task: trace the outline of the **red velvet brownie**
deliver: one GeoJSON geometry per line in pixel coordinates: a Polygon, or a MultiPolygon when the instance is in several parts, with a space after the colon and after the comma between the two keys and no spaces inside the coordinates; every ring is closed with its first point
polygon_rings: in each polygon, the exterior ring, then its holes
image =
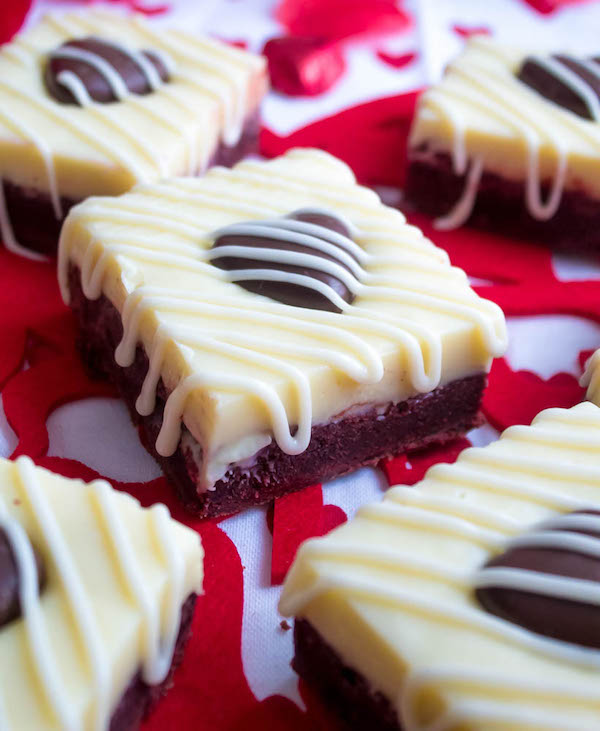
{"type": "Polygon", "coordinates": [[[482,731],[595,730],[600,728],[600,707],[597,690],[600,673],[600,464],[600,408],[586,402],[569,410],[553,409],[540,413],[531,425],[511,427],[491,446],[465,450],[454,465],[436,464],[414,488],[391,487],[382,503],[361,507],[354,519],[325,537],[304,542],[285,582],[280,608],[284,616],[295,616],[295,669],[337,711],[348,729],[380,731],[482,731]]]}
{"type": "Polygon", "coordinates": [[[110,12],[90,9],[83,12],[47,15],[35,26],[0,49],[0,228],[5,245],[14,250],[55,254],[61,224],[71,206],[91,195],[117,195],[138,183],[156,181],[169,175],[193,175],[204,171],[211,163],[231,164],[257,148],[259,104],[267,86],[264,59],[215,40],[175,30],[158,30],[141,16],[126,17],[110,12]]]}
{"type": "Polygon", "coordinates": [[[177,179],[135,189],[120,198],[91,199],[72,210],[64,226],[58,255],[62,294],[78,320],[80,349],[89,368],[116,383],[149,450],[157,459],[187,507],[202,515],[224,514],[253,505],[409,449],[454,438],[479,423],[479,405],[492,357],[504,351],[506,336],[502,311],[473,292],[463,271],[450,266],[447,255],[430,242],[397,211],[384,206],[374,192],[358,186],[350,170],[341,162],[318,150],[296,150],[267,163],[246,161],[229,170],[215,167],[200,179],[177,179]]]}
{"type": "Polygon", "coordinates": [[[544,53],[529,55],[521,49],[506,47],[487,37],[477,37],[469,41],[463,54],[449,65],[442,81],[420,96],[409,140],[409,163],[406,194],[408,203],[437,218],[436,225],[445,230],[466,223],[537,241],[559,249],[582,253],[600,250],[600,58],[544,53]]]}
{"type": "Polygon", "coordinates": [[[131,496],[114,491],[104,480],[88,484],[58,476],[35,466],[29,458],[23,456],[15,462],[0,459],[0,726],[4,731],[86,729],[134,730],[171,684],[172,675],[183,654],[203,576],[203,553],[198,534],[171,519],[164,504],[144,510],[131,496]]]}

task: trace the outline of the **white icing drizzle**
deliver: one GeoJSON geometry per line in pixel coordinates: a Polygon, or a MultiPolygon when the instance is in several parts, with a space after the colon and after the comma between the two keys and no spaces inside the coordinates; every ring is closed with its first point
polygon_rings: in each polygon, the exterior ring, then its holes
{"type": "Polygon", "coordinates": [[[65,87],[73,96],[79,105],[79,106],[84,107],[94,103],[85,85],[81,80],[79,76],[72,71],[65,70],[56,75],[56,81],[65,87]]]}
{"type": "MultiPolygon", "coordinates": [[[[349,264],[361,281],[339,264],[308,254],[258,249],[259,258],[305,264],[337,275],[360,299],[389,300],[427,310],[452,314],[474,323],[491,354],[501,353],[505,343],[504,325],[494,305],[474,299],[470,290],[416,286],[407,276],[406,283],[370,272],[390,259],[367,253],[357,242],[330,229],[285,217],[222,227],[207,238],[198,221],[182,212],[166,215],[154,205],[120,199],[105,205],[91,204],[81,215],[98,219],[118,211],[119,221],[145,229],[158,225],[167,235],[174,230],[190,241],[190,246],[161,247],[157,238],[152,243],[141,237],[126,235],[126,242],[104,243],[100,257],[91,241],[80,263],[82,288],[89,299],[100,297],[107,265],[114,254],[137,256],[157,264],[201,272],[223,281],[262,278],[293,282],[316,289],[338,305],[343,312],[344,325],[358,334],[351,340],[351,358],[340,356],[339,315],[288,306],[262,299],[240,302],[223,298],[206,300],[202,293],[142,287],[131,291],[122,308],[123,338],[114,356],[121,367],[132,365],[140,335],[142,313],[154,309],[192,313],[199,318],[194,332],[179,328],[162,326],[157,329],[148,348],[150,366],[136,407],[146,414],[152,411],[167,344],[174,341],[197,350],[245,360],[285,374],[294,383],[297,419],[288,415],[278,392],[253,378],[197,371],[173,386],[167,400],[163,424],[156,446],[160,454],[169,455],[176,449],[180,434],[180,424],[190,394],[197,389],[219,388],[255,394],[267,409],[278,446],[290,455],[305,451],[310,439],[312,416],[312,397],[307,381],[299,369],[286,365],[280,358],[265,355],[268,351],[280,355],[293,352],[268,336],[250,341],[242,332],[227,332],[221,337],[203,335],[203,318],[213,316],[292,327],[319,339],[319,357],[361,383],[377,383],[383,376],[383,362],[360,336],[360,332],[377,332],[401,344],[406,352],[408,375],[415,389],[425,393],[436,387],[441,376],[441,341],[424,327],[401,317],[392,318],[345,303],[327,284],[306,276],[265,269],[223,271],[207,263],[214,257],[232,255],[255,256],[250,248],[229,246],[210,249],[213,237],[229,234],[252,234],[285,239],[335,254],[339,260],[349,264]],[[321,332],[327,332],[327,344],[322,340],[321,332]],[[293,437],[293,426],[299,426],[293,437]]],[[[258,176],[271,186],[302,187],[305,178],[301,175],[288,184],[286,176],[263,174],[261,167],[249,162],[233,170],[213,169],[211,179],[254,181],[258,176]]],[[[214,200],[217,208],[239,207],[258,218],[264,211],[264,196],[256,207],[245,195],[239,203],[233,186],[214,200]]],[[[404,238],[397,228],[384,233],[375,212],[381,203],[369,195],[364,221],[377,221],[375,234],[397,242],[405,254],[404,238]]],[[[59,250],[59,279],[64,299],[68,299],[67,279],[70,254],[64,235],[59,250]]],[[[370,239],[371,229],[349,222],[343,215],[341,219],[357,239],[370,239]]],[[[427,267],[464,281],[464,275],[433,260],[427,267]]],[[[300,212],[338,216],[337,209],[308,206],[300,212]]],[[[327,197],[346,200],[348,195],[330,185],[327,197]]],[[[179,201],[178,183],[173,184],[169,202],[179,201]]],[[[295,352],[302,358],[307,353],[298,348],[295,352]]]]}
{"type": "Polygon", "coordinates": [[[0,233],[3,242],[8,250],[34,260],[45,260],[45,257],[22,246],[17,241],[13,231],[6,203],[3,183],[0,177],[0,233]]]}
{"type": "MultiPolygon", "coordinates": [[[[116,570],[124,575],[143,616],[141,627],[144,643],[142,658],[143,680],[150,685],[163,682],[170,667],[179,627],[181,604],[184,598],[185,563],[169,533],[170,514],[164,505],[155,505],[148,512],[169,577],[164,628],[160,626],[161,604],[154,601],[144,585],[126,529],[119,515],[114,492],[107,482],[98,481],[90,486],[90,497],[97,502],[108,539],[113,546],[117,557],[116,570]]],[[[24,503],[30,511],[43,540],[42,555],[47,564],[51,562],[51,582],[58,581],[73,618],[73,630],[78,636],[90,668],[93,710],[93,728],[99,731],[106,729],[113,711],[111,699],[111,664],[103,645],[93,606],[85,590],[79,571],[63,536],[58,522],[39,482],[37,469],[28,457],[20,457],[16,463],[24,503]]],[[[36,675],[61,729],[78,731],[84,727],[78,711],[71,703],[63,679],[58,675],[52,647],[44,619],[43,598],[39,596],[36,564],[31,545],[20,523],[9,515],[5,504],[0,497],[0,526],[5,532],[11,544],[19,572],[19,587],[23,621],[36,675]]],[[[0,728],[10,728],[0,704],[0,728]]]]}
{"type": "MultiPolygon", "coordinates": [[[[222,138],[226,144],[233,145],[238,141],[248,112],[246,95],[249,72],[263,62],[249,55],[235,54],[218,43],[199,39],[187,40],[185,53],[167,34],[151,32],[144,20],[137,17],[130,21],[138,34],[153,41],[151,52],[168,70],[172,84],[163,84],[155,67],[143,53],[119,43],[102,39],[136,63],[152,88],[170,101],[175,108],[161,111],[128,91],[119,73],[102,56],[85,50],[70,47],[53,50],[49,57],[74,59],[90,64],[105,78],[118,99],[131,106],[136,106],[146,115],[177,136],[184,136],[186,152],[186,172],[191,175],[207,167],[212,150],[199,139],[197,125],[181,122],[181,113],[191,120],[198,118],[197,104],[187,100],[182,85],[192,86],[217,99],[224,110],[225,121],[222,138]],[[237,74],[237,81],[233,84],[228,76],[241,68],[247,70],[246,74],[237,74]],[[197,43],[198,51],[188,50],[197,43]]],[[[129,171],[140,182],[167,176],[172,172],[163,151],[146,142],[137,129],[128,129],[119,113],[93,101],[79,77],[71,71],[62,71],[56,80],[67,88],[86,112],[101,122],[106,130],[94,132],[82,116],[49,100],[43,95],[16,86],[3,77],[0,84],[10,95],[17,94],[20,102],[28,104],[34,112],[46,115],[49,123],[65,127],[79,139],[129,171]]],[[[72,13],[65,15],[47,14],[43,21],[68,40],[85,32],[98,36],[109,36],[114,33],[113,25],[124,21],[110,13],[88,10],[86,14],[72,13]]],[[[43,127],[37,132],[12,116],[8,104],[1,104],[0,120],[35,147],[43,158],[48,182],[48,189],[57,219],[63,218],[52,150],[46,144],[43,127]]],[[[2,49],[1,55],[19,64],[31,67],[31,73],[39,73],[38,62],[39,50],[23,34],[2,49]]],[[[12,250],[27,253],[16,241],[6,211],[0,210],[2,232],[12,250]]]]}
{"type": "Polygon", "coordinates": [[[481,669],[469,672],[459,666],[444,670],[423,670],[411,674],[403,689],[399,702],[405,728],[423,731],[447,731],[468,723],[476,723],[478,728],[484,728],[484,723],[505,724],[510,728],[521,728],[525,725],[550,731],[595,731],[595,724],[577,722],[566,727],[563,719],[557,720],[555,712],[549,712],[523,702],[518,710],[514,710],[503,698],[469,699],[463,700],[437,718],[432,723],[424,725],[418,722],[415,710],[416,700],[424,690],[434,687],[469,685],[496,695],[500,693],[530,694],[538,697],[548,696],[552,693],[567,698],[569,703],[575,706],[584,703],[592,706],[597,699],[596,694],[583,692],[575,685],[549,683],[545,681],[521,680],[517,683],[514,678],[503,672],[492,673],[481,669]]]}
{"type": "Polygon", "coordinates": [[[147,684],[153,685],[161,683],[165,678],[171,664],[172,656],[179,627],[180,611],[174,611],[174,603],[180,608],[181,591],[183,585],[184,569],[182,559],[171,544],[165,524],[169,519],[169,513],[165,505],[156,505],[151,509],[152,519],[162,551],[166,554],[172,582],[164,644],[161,639],[160,614],[161,606],[154,601],[141,576],[127,532],[114,503],[112,489],[108,483],[100,481],[95,484],[95,495],[114,550],[118,558],[119,567],[143,617],[143,629],[144,655],[142,667],[142,677],[147,684]]]}
{"type": "Polygon", "coordinates": [[[462,194],[453,208],[449,213],[442,217],[438,217],[434,223],[435,227],[439,230],[451,230],[459,227],[467,221],[473,209],[482,175],[484,167],[484,161],[482,157],[476,157],[471,162],[467,176],[465,186],[462,194]]]}
{"type": "Polygon", "coordinates": [[[192,50],[189,45],[167,39],[145,24],[137,26],[154,44],[161,43],[179,66],[173,80],[180,80],[214,95],[220,102],[223,108],[224,120],[222,139],[227,146],[234,146],[239,141],[243,128],[245,115],[247,111],[247,88],[240,80],[237,84],[227,72],[227,63],[232,61],[219,53],[217,47],[206,42],[206,50],[197,46],[192,50]],[[204,72],[197,74],[181,67],[201,67],[204,72]]]}
{"type": "MultiPolygon", "coordinates": [[[[594,581],[566,577],[520,568],[492,566],[483,568],[476,576],[475,582],[478,587],[497,587],[523,591],[590,604],[600,605],[600,585],[594,581]]],[[[600,536],[591,536],[559,529],[564,528],[600,531],[600,516],[570,514],[546,522],[533,531],[520,535],[509,542],[507,548],[537,548],[566,551],[600,559],[600,536]]]]}
{"type": "MultiPolygon", "coordinates": [[[[113,67],[111,63],[95,52],[75,47],[65,47],[54,50],[50,55],[51,58],[63,58],[81,61],[90,65],[100,74],[110,87],[117,100],[122,100],[135,96],[127,87],[123,78],[117,69],[113,67]]],[[[164,84],[154,64],[140,51],[128,48],[124,45],[100,38],[100,42],[116,50],[133,62],[142,72],[148,84],[153,91],[157,90],[164,84]]],[[[85,86],[77,74],[72,71],[61,71],[55,79],[69,89],[80,106],[87,106],[94,103],[85,86]]],[[[163,62],[166,68],[174,70],[174,66],[168,55],[158,51],[155,55],[163,62]]],[[[168,118],[168,124],[175,126],[174,122],[168,118]]],[[[145,108],[144,111],[152,111],[145,108]]]]}
{"type": "MultiPolygon", "coordinates": [[[[163,82],[155,66],[142,51],[131,49],[124,45],[103,38],[101,39],[104,44],[110,46],[122,54],[128,57],[142,72],[148,84],[152,90],[157,90],[162,86],[163,82]]],[[[171,58],[165,62],[167,55],[159,51],[155,54],[168,71],[174,69],[174,65],[171,58]]]]}
{"type": "MultiPolygon", "coordinates": [[[[460,83],[445,82],[422,95],[420,103],[421,114],[429,111],[445,120],[452,129],[451,155],[454,172],[463,176],[467,171],[469,156],[472,160],[463,192],[453,210],[436,221],[436,226],[445,230],[462,225],[470,216],[476,201],[480,180],[485,168],[485,158],[469,152],[465,130],[466,118],[454,101],[483,113],[509,126],[524,141],[526,165],[525,188],[525,204],[530,215],[539,221],[548,221],[556,214],[562,198],[568,167],[568,159],[560,126],[553,127],[543,122],[539,107],[530,101],[533,91],[515,77],[513,71],[505,61],[499,66],[497,57],[499,52],[488,40],[470,42],[482,55],[477,63],[459,58],[450,67],[453,79],[460,83]],[[546,202],[541,198],[540,148],[548,139],[558,159],[546,202]]],[[[595,113],[600,110],[600,103],[584,81],[557,60],[536,59],[552,70],[560,73],[560,78],[578,91],[585,92],[585,98],[595,113]]],[[[568,118],[575,116],[569,112],[557,115],[561,124],[572,126],[581,120],[568,118]]],[[[412,156],[421,158],[422,154],[415,151],[412,156]]],[[[581,134],[587,134],[586,130],[578,128],[581,134]]]]}
{"type": "Polygon", "coordinates": [[[546,596],[600,606],[600,585],[594,581],[552,575],[525,569],[497,567],[483,568],[476,576],[474,582],[478,588],[494,587],[518,590],[546,596]]]}
{"type": "MultiPolygon", "coordinates": [[[[460,658],[428,653],[425,667],[413,656],[402,659],[406,674],[395,701],[402,727],[410,731],[450,731],[458,726],[478,728],[514,728],[597,729],[600,708],[596,687],[575,674],[572,682],[564,681],[564,672],[557,681],[550,671],[554,665],[578,668],[591,682],[600,668],[600,652],[534,633],[486,612],[473,598],[473,586],[503,586],[600,605],[600,587],[597,582],[502,567],[480,568],[488,557],[510,547],[534,546],[568,550],[600,558],[600,538],[569,532],[576,530],[600,531],[600,515],[561,513],[575,509],[599,510],[600,474],[591,467],[588,431],[600,429],[600,410],[587,402],[569,410],[551,409],[539,415],[530,427],[511,428],[489,447],[464,450],[455,465],[438,465],[429,470],[423,482],[414,488],[392,487],[382,503],[362,507],[352,523],[324,538],[308,541],[301,549],[284,588],[280,609],[285,616],[301,616],[318,596],[336,594],[345,599],[370,622],[380,614],[368,611],[369,606],[389,611],[389,632],[403,616],[422,617],[424,632],[428,623],[467,632],[464,642],[470,647],[481,640],[496,642],[504,654],[514,647],[516,669],[525,659],[523,653],[547,659],[550,672],[541,677],[492,665],[482,667],[479,653],[460,658]],[[440,710],[423,723],[418,708],[425,690],[438,696],[440,710]],[[440,551],[419,555],[414,541],[405,542],[414,531],[421,533],[423,542],[452,540],[451,544],[440,542],[440,551]],[[387,525],[397,526],[400,535],[390,544],[368,541],[387,525]],[[586,723],[573,720],[570,710],[589,719],[586,723]],[[454,588],[455,594],[435,587],[439,584],[454,588]],[[460,544],[474,547],[470,553],[463,553],[460,544]],[[441,548],[448,544],[449,559],[441,548]],[[547,460],[538,458],[541,449],[547,460]],[[580,488],[585,498],[576,497],[580,488]]],[[[318,616],[310,615],[313,625],[319,630],[318,616]]]]}
{"type": "Polygon", "coordinates": [[[112,92],[118,100],[122,100],[129,96],[129,91],[121,75],[111,64],[98,54],[84,49],[66,46],[53,50],[49,55],[51,59],[60,59],[73,60],[85,63],[92,67],[100,74],[110,87],[112,92]]]}
{"type": "MultiPolygon", "coordinates": [[[[45,630],[43,612],[39,598],[37,569],[32,547],[21,525],[15,520],[10,518],[4,501],[0,500],[0,524],[5,531],[10,542],[19,574],[19,600],[24,623],[28,646],[32,656],[38,680],[48,701],[62,728],[68,731],[76,728],[74,713],[66,693],[56,675],[49,638],[45,630]]],[[[21,458],[17,465],[21,469],[28,464],[27,458],[21,458]]],[[[27,487],[30,483],[26,474],[24,482],[27,487]]],[[[8,725],[3,723],[2,727],[7,729],[8,725]]]]}

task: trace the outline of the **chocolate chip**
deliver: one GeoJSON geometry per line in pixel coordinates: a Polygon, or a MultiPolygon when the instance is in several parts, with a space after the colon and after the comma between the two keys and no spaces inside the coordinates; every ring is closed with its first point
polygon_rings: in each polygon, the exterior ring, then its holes
{"type": "MultiPolygon", "coordinates": [[[[327,234],[331,231],[343,236],[352,244],[348,226],[334,214],[312,209],[304,209],[276,221],[253,221],[228,227],[214,240],[212,260],[215,266],[228,271],[245,271],[254,269],[273,270],[283,274],[300,275],[325,284],[325,292],[337,294],[346,304],[351,304],[355,296],[354,292],[338,277],[318,267],[318,259],[336,263],[355,278],[356,267],[348,263],[348,256],[358,265],[357,259],[351,251],[327,234]],[[284,263],[263,258],[251,258],[251,249],[267,249],[311,255],[317,259],[313,268],[304,264],[284,263]],[[290,220],[307,224],[304,231],[296,232],[333,246],[331,253],[327,253],[299,240],[291,241],[283,238],[291,232],[285,226],[290,220]],[[248,257],[238,253],[234,256],[220,255],[213,253],[224,246],[246,247],[249,251],[248,257]],[[249,227],[266,225],[271,233],[261,234],[252,233],[249,227]]],[[[232,279],[247,290],[265,296],[282,303],[299,307],[336,312],[341,312],[341,308],[328,296],[306,285],[288,280],[276,281],[267,278],[239,279],[232,279]]]]}
{"type": "MultiPolygon", "coordinates": [[[[494,587],[492,573],[491,578],[476,590],[477,598],[487,611],[539,634],[560,640],[588,647],[600,648],[600,606],[582,600],[573,591],[573,600],[536,592],[534,574],[532,574],[531,590],[511,588],[506,582],[494,587]]],[[[600,557],[562,546],[551,538],[542,545],[534,546],[516,545],[488,562],[479,575],[484,578],[487,568],[519,569],[540,575],[565,577],[569,579],[579,579],[597,583],[600,590],[600,557]]],[[[552,533],[558,531],[594,538],[600,548],[600,511],[589,510],[569,514],[531,532],[529,536],[536,536],[541,531],[552,533]],[[569,524],[571,516],[597,516],[596,525],[590,528],[569,524]]]]}
{"type": "MultiPolygon", "coordinates": [[[[116,74],[126,92],[141,95],[149,94],[153,89],[150,79],[142,64],[133,58],[130,50],[97,37],[86,37],[64,43],[50,55],[45,68],[44,79],[47,90],[53,98],[64,104],[79,104],[80,102],[61,78],[61,73],[68,72],[74,75],[83,85],[90,98],[97,102],[106,103],[120,100],[110,80],[111,75],[104,73],[101,69],[106,63],[116,74]],[[71,53],[78,50],[84,52],[89,59],[95,59],[99,66],[83,58],[65,57],[61,52],[71,53]]],[[[160,81],[165,82],[169,80],[169,72],[161,55],[151,49],[139,52],[157,73],[160,81]]]]}
{"type": "Polygon", "coordinates": [[[597,117],[587,97],[600,99],[600,64],[593,59],[582,60],[570,56],[557,54],[547,58],[527,57],[516,75],[524,83],[552,102],[586,119],[596,119],[597,117]],[[573,83],[568,80],[573,77],[579,81],[573,83]],[[588,95],[582,93],[582,88],[587,89],[588,95]]]}
{"type": "MultiPolygon", "coordinates": [[[[5,531],[0,528],[0,627],[19,617],[21,613],[19,598],[19,574],[16,560],[12,546],[5,531]]],[[[41,590],[45,580],[45,572],[42,560],[38,552],[33,548],[38,577],[38,584],[41,590]]]]}

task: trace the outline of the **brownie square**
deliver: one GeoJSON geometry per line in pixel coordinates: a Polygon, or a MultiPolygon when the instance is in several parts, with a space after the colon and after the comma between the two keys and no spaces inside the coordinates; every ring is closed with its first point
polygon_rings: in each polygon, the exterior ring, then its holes
{"type": "Polygon", "coordinates": [[[600,513],[600,408],[585,402],[569,410],[551,409],[538,414],[531,426],[512,426],[490,446],[464,450],[455,464],[436,464],[415,487],[393,486],[381,502],[360,507],[353,520],[322,538],[308,540],[301,546],[284,585],[280,606],[282,615],[295,617],[295,670],[335,709],[347,728],[383,731],[468,728],[477,731],[520,729],[594,729],[600,727],[597,685],[600,673],[598,621],[600,513]]]}
{"type": "Polygon", "coordinates": [[[465,224],[531,240],[568,252],[588,253],[600,250],[600,150],[598,143],[600,132],[600,65],[598,59],[547,53],[535,55],[479,35],[468,42],[463,53],[449,65],[442,80],[420,95],[409,139],[409,163],[406,188],[407,203],[436,218],[436,227],[449,230],[465,224]]]}
{"type": "Polygon", "coordinates": [[[104,481],[89,483],[65,478],[38,467],[26,456],[15,461],[0,460],[0,677],[1,684],[0,727],[6,731],[49,728],[99,728],[114,731],[134,731],[171,684],[173,672],[181,660],[190,631],[197,595],[202,592],[203,550],[197,533],[171,519],[164,504],[144,509],[129,495],[115,491],[104,481]]]}
{"type": "Polygon", "coordinates": [[[457,437],[479,423],[479,405],[492,357],[503,352],[506,340],[504,317],[498,307],[476,296],[462,271],[450,266],[446,255],[369,190],[360,187],[345,164],[318,150],[295,150],[269,163],[246,161],[229,170],[215,167],[200,179],[178,179],[136,189],[117,199],[91,199],[71,211],[62,233],[59,256],[61,290],[77,316],[80,349],[89,368],[116,383],[150,452],[157,458],[185,505],[203,516],[228,513],[339,475],[392,454],[457,437]]]}
{"type": "Polygon", "coordinates": [[[125,16],[104,10],[86,11],[47,15],[0,50],[0,229],[5,245],[19,252],[55,253],[62,221],[73,205],[91,195],[117,195],[142,182],[152,182],[171,175],[196,175],[214,163],[231,164],[257,147],[259,105],[267,87],[264,59],[216,40],[173,29],[158,29],[139,15],[125,16]]]}

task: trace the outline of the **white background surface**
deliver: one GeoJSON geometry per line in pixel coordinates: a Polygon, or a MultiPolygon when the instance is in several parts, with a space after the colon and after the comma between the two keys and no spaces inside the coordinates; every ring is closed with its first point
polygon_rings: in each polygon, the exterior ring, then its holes
{"type": "MultiPolygon", "coordinates": [[[[293,100],[271,93],[264,106],[265,123],[281,135],[325,115],[358,102],[423,86],[437,77],[448,59],[460,50],[463,40],[452,31],[452,25],[489,26],[500,39],[515,43],[534,42],[555,49],[599,51],[600,2],[575,6],[549,17],[537,14],[520,0],[424,0],[405,3],[418,20],[412,32],[367,46],[357,44],[347,50],[348,74],[331,92],[312,100],[293,100]],[[419,49],[420,60],[406,69],[397,70],[378,61],[372,46],[395,53],[419,49]]],[[[292,633],[281,631],[276,606],[280,589],[270,586],[270,536],[266,528],[265,511],[256,508],[220,524],[237,546],[244,570],[243,662],[252,689],[259,699],[278,692],[299,701],[296,680],[289,666],[292,653],[292,633]]],[[[141,446],[123,405],[113,399],[87,399],[58,408],[49,418],[50,454],[77,459],[111,478],[126,481],[148,481],[160,475],[158,468],[141,446]]],[[[600,346],[600,325],[569,316],[545,316],[532,318],[514,318],[509,321],[510,345],[507,358],[513,368],[533,370],[546,379],[560,370],[578,375],[577,353],[600,346]]],[[[247,40],[253,50],[259,51],[266,39],[281,32],[271,15],[273,0],[173,0],[173,11],[155,22],[180,25],[191,31],[207,31],[223,38],[247,40]]],[[[387,483],[377,470],[366,468],[328,484],[324,491],[325,502],[340,505],[350,518],[358,505],[380,497],[387,483]]],[[[600,268],[591,262],[555,258],[555,271],[560,279],[600,278],[600,268]]],[[[17,441],[5,419],[0,397],[0,455],[9,456],[17,441]]],[[[73,3],[42,1],[35,7],[30,23],[48,8],[73,8],[73,3]]],[[[484,444],[497,436],[491,427],[483,427],[470,435],[475,444],[484,444]]]]}

